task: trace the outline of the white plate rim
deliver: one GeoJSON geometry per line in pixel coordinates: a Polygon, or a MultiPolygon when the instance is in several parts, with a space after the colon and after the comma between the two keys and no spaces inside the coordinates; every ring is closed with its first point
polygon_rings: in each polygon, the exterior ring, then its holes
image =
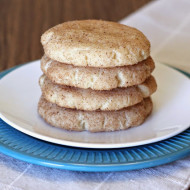
{"type": "MultiPolygon", "coordinates": [[[[74,147],[80,148],[84,148],[103,149],[122,148],[138,146],[144,145],[157,142],[160,141],[170,138],[184,131],[190,127],[188,126],[185,128],[179,129],[172,133],[161,137],[157,137],[153,139],[143,140],[142,140],[139,142],[133,142],[121,143],[109,144],[93,143],[77,142],[67,141],[69,140],[56,139],[52,137],[50,137],[25,129],[9,120],[0,112],[0,117],[3,121],[19,131],[24,133],[35,138],[48,142],[56,144],[74,147]]],[[[36,61],[29,62],[22,65],[17,66],[10,69],[11,71],[5,74],[0,80],[5,77],[6,77],[6,75],[22,67],[26,67],[30,64],[32,64],[40,61],[38,60],[34,60],[36,61]]],[[[170,69],[174,70],[177,73],[189,79],[189,78],[180,72],[173,68],[165,64],[159,63],[170,69]]]]}

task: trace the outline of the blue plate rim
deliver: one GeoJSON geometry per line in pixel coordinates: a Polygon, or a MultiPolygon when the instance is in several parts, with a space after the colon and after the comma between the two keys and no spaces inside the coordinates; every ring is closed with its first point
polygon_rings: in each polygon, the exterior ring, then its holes
{"type": "MultiPolygon", "coordinates": [[[[93,164],[70,162],[60,162],[50,159],[45,159],[36,157],[38,156],[33,156],[22,153],[21,153],[17,150],[12,150],[4,145],[0,144],[0,152],[4,153],[4,154],[20,160],[39,165],[48,167],[68,170],[75,171],[96,172],[103,172],[120,171],[133,170],[146,168],[153,167],[169,163],[185,157],[189,155],[190,155],[190,145],[187,147],[182,149],[182,150],[151,159],[151,161],[147,159],[147,160],[131,162],[116,163],[102,164],[93,164]]],[[[33,139],[35,141],[39,141],[46,144],[46,145],[50,145],[62,147],[62,149],[70,150],[74,151],[93,152],[101,152],[106,151],[108,152],[113,151],[115,152],[120,151],[124,151],[129,149],[136,150],[136,148],[146,147],[159,144],[167,141],[176,137],[185,134],[187,131],[190,135],[190,128],[178,135],[163,141],[140,146],[127,148],[113,149],[114,150],[106,149],[102,150],[92,149],[87,149],[71,147],[57,145],[52,143],[48,143],[29,136],[25,134],[14,129],[12,129],[18,133],[33,139]]],[[[11,128],[13,128],[4,122],[5,121],[0,120],[11,128]]]]}
{"type": "MultiPolygon", "coordinates": [[[[142,164],[142,162],[121,163],[103,164],[105,165],[99,164],[94,165],[83,163],[85,164],[77,163],[69,163],[52,161],[51,159],[42,159],[29,155],[24,154],[14,150],[12,150],[9,148],[0,144],[0,152],[1,152],[7,155],[23,161],[29,162],[30,163],[48,167],[55,168],[70,170],[75,171],[97,172],[104,172],[117,171],[132,170],[145,168],[152,167],[172,162],[173,161],[177,160],[189,155],[190,153],[190,146],[186,148],[185,148],[180,151],[170,154],[170,156],[166,155],[158,159],[157,158],[153,159],[152,159],[151,163],[149,160],[144,160],[142,164]]],[[[9,69],[0,73],[0,78],[4,77],[5,75],[19,67],[24,65],[19,65],[17,66],[9,69]]],[[[96,150],[98,149],[85,149],[86,152],[87,151],[106,151],[106,149],[96,150]]],[[[81,148],[75,148],[64,146],[63,147],[63,148],[80,150],[79,149],[81,148]]],[[[156,144],[162,142],[163,142],[176,137],[176,136],[170,138],[156,143],[152,143],[152,144],[156,144]]],[[[128,148],[118,148],[120,149],[115,149],[111,151],[123,150],[128,148]]],[[[186,132],[190,129],[190,128],[183,132],[177,135],[177,136],[186,132]]],[[[190,74],[185,72],[186,76],[190,76],[190,74]]],[[[39,141],[41,141],[33,137],[29,137],[39,141]]],[[[53,143],[48,143],[44,141],[43,142],[47,144],[51,144],[53,143]]],[[[145,147],[147,146],[151,144],[147,145],[141,145],[145,147]]],[[[60,146],[58,145],[52,144],[55,146],[60,146]]],[[[129,149],[135,148],[137,147],[132,147],[129,149]]],[[[29,135],[23,134],[27,136],[29,135]]],[[[23,132],[18,132],[21,133],[23,132]]],[[[140,147],[142,146],[137,146],[140,147]]]]}

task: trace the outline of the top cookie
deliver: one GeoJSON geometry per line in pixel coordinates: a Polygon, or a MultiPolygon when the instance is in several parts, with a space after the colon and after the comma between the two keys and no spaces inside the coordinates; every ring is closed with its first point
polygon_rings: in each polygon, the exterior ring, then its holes
{"type": "Polygon", "coordinates": [[[43,34],[41,38],[41,42],[43,46],[46,55],[52,59],[61,62],[78,66],[103,67],[112,67],[119,66],[132,65],[146,59],[150,54],[150,43],[143,33],[138,30],[134,28],[117,23],[113,22],[98,20],[82,20],[78,21],[72,21],[63,23],[56,26],[50,29],[43,34]]]}

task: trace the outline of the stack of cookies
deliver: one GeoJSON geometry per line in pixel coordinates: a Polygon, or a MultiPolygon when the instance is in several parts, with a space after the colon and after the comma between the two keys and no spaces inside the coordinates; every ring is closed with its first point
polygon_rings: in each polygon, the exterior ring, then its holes
{"type": "Polygon", "coordinates": [[[122,130],[142,124],[151,112],[153,105],[150,97],[156,90],[157,86],[154,78],[151,74],[155,66],[150,54],[150,44],[146,37],[141,32],[134,28],[116,23],[112,22],[96,20],[86,20],[82,21],[76,21],[66,22],[50,29],[42,35],[41,40],[45,53],[41,60],[41,68],[44,74],[40,78],[39,82],[42,92],[38,107],[38,111],[41,117],[50,125],[68,130],[81,131],[86,130],[91,132],[110,131],[122,130]]]}

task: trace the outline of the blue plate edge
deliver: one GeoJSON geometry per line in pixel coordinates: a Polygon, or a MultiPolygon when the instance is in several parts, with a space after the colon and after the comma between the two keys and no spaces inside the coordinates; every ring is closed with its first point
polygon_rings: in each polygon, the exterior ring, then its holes
{"type": "MultiPolygon", "coordinates": [[[[110,165],[111,164],[105,165],[99,165],[98,167],[97,163],[95,166],[91,165],[83,164],[62,163],[57,162],[49,160],[49,164],[42,159],[37,158],[23,154],[17,152],[4,147],[0,145],[0,148],[1,152],[5,154],[14,158],[34,164],[35,164],[48,167],[62,169],[74,171],[96,172],[103,172],[120,171],[133,170],[145,168],[153,167],[169,163],[185,157],[189,155],[190,154],[190,150],[189,148],[176,152],[178,153],[177,155],[175,151],[172,157],[166,159],[164,155],[164,157],[159,159],[159,160],[156,159],[151,162],[148,160],[138,164],[137,162],[129,164],[131,163],[123,164],[119,163],[118,165],[114,164],[110,165]]],[[[10,72],[24,65],[29,64],[27,63],[25,64],[19,65],[4,71],[0,73],[0,79],[10,72]]],[[[190,74],[175,68],[171,67],[171,68],[180,72],[190,78],[190,74]]]]}
{"type": "Polygon", "coordinates": [[[166,155],[161,158],[157,159],[156,158],[151,160],[151,162],[148,160],[144,160],[143,163],[139,162],[127,163],[128,164],[123,163],[115,164],[113,163],[112,165],[108,164],[100,165],[96,164],[95,166],[89,164],[88,166],[85,162],[85,164],[74,164],[70,162],[71,163],[61,163],[49,160],[49,162],[48,163],[41,159],[26,155],[27,154],[22,154],[4,147],[0,145],[0,149],[2,153],[8,156],[10,156],[16,159],[30,163],[43,166],[52,168],[63,169],[73,171],[97,172],[104,172],[119,171],[123,171],[141,169],[145,168],[154,167],[162,165],[173,162],[177,160],[185,157],[189,155],[190,153],[190,149],[188,148],[184,149],[181,151],[176,152],[172,153],[170,158],[168,160],[167,155],[166,155]]]}

